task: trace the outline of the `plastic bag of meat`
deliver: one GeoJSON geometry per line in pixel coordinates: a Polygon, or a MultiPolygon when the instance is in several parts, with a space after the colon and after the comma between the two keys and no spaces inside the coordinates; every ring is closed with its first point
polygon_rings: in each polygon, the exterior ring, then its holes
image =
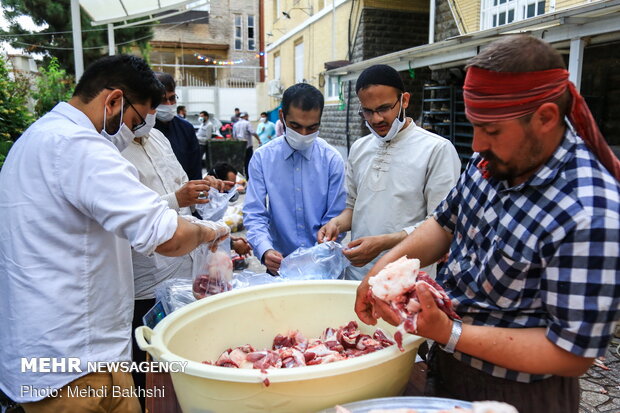
{"type": "Polygon", "coordinates": [[[232,289],[233,266],[230,254],[230,241],[227,239],[219,244],[216,252],[211,252],[209,244],[204,244],[198,247],[193,253],[194,258],[193,267],[193,294],[197,299],[227,291],[232,289]]]}
{"type": "Polygon", "coordinates": [[[196,204],[196,209],[201,216],[203,220],[216,221],[223,219],[229,204],[230,199],[237,195],[237,191],[235,187],[228,192],[220,192],[214,188],[209,188],[208,195],[209,202],[205,204],[196,204]]]}
{"type": "Polygon", "coordinates": [[[279,273],[284,279],[299,280],[324,279],[335,279],[340,278],[344,270],[348,264],[348,261],[342,252],[342,245],[334,241],[330,241],[308,248],[299,248],[283,259],[281,265],[279,273]]]}
{"type": "Polygon", "coordinates": [[[420,261],[416,259],[409,259],[403,257],[387,265],[376,275],[368,280],[370,289],[368,293],[371,300],[377,298],[389,303],[402,320],[394,337],[402,351],[402,336],[404,332],[415,334],[417,329],[417,315],[420,310],[420,305],[417,297],[416,286],[417,282],[424,282],[432,293],[439,308],[453,319],[460,319],[453,309],[451,300],[440,285],[427,274],[420,270],[420,261]]]}

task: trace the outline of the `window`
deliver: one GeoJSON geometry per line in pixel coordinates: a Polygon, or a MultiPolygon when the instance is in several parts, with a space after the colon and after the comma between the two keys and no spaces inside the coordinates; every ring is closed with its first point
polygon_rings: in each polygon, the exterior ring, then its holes
{"type": "Polygon", "coordinates": [[[541,15],[545,13],[545,0],[482,0],[481,26],[481,30],[487,29],[511,23],[517,21],[541,15]]]}
{"type": "Polygon", "coordinates": [[[280,80],[281,78],[281,72],[280,59],[280,55],[278,54],[274,56],[274,80],[280,80]]]}
{"type": "Polygon", "coordinates": [[[326,98],[330,100],[332,100],[339,99],[340,87],[340,83],[338,77],[334,76],[329,76],[327,77],[326,86],[326,98]]]}
{"type": "Polygon", "coordinates": [[[294,50],[294,63],[295,79],[295,83],[299,83],[304,81],[304,49],[303,42],[299,42],[301,43],[296,44],[294,50]]]}
{"type": "Polygon", "coordinates": [[[235,15],[234,18],[234,49],[237,50],[242,50],[243,41],[242,26],[242,19],[240,15],[235,15]]]}
{"type": "Polygon", "coordinates": [[[256,50],[255,35],[255,19],[253,15],[248,15],[247,18],[247,33],[248,45],[247,50],[252,51],[256,50]]]}

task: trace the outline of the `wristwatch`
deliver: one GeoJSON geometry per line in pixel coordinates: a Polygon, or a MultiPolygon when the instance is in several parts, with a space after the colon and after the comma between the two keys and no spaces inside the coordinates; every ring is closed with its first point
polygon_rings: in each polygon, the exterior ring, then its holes
{"type": "Polygon", "coordinates": [[[445,352],[450,353],[454,353],[457,344],[461,335],[462,331],[462,321],[454,318],[450,337],[445,346],[438,345],[445,352]]]}

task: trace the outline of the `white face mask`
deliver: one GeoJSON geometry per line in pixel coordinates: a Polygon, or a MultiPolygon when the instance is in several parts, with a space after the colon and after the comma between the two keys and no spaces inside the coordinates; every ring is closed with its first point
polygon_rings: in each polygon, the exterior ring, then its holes
{"type": "Polygon", "coordinates": [[[204,123],[205,122],[204,117],[199,117],[198,120],[199,118],[199,122],[204,123]]]}
{"type": "Polygon", "coordinates": [[[400,130],[406,121],[405,115],[405,111],[402,105],[402,95],[401,95],[399,112],[397,117],[393,121],[390,129],[386,135],[384,136],[379,135],[370,125],[367,120],[365,121],[366,127],[370,130],[372,134],[383,142],[387,142],[393,139],[400,130]],[[402,111],[402,116],[400,115],[402,111]]]}
{"type": "Polygon", "coordinates": [[[116,133],[112,135],[105,131],[105,127],[107,119],[107,112],[104,106],[104,113],[103,128],[100,134],[109,140],[122,152],[131,142],[135,137],[134,133],[127,126],[123,121],[124,101],[122,97],[121,104],[120,121],[121,123],[116,133]]]}
{"type": "Polygon", "coordinates": [[[176,105],[167,105],[161,104],[157,107],[156,112],[156,118],[161,121],[164,122],[168,122],[172,120],[176,114],[176,105]]]}
{"type": "Polygon", "coordinates": [[[295,131],[287,126],[285,121],[283,121],[285,128],[285,133],[284,133],[286,140],[291,147],[296,150],[302,151],[311,147],[314,141],[318,137],[319,131],[317,131],[311,134],[307,135],[303,135],[295,131]]]}
{"type": "Polygon", "coordinates": [[[266,123],[267,119],[268,118],[260,118],[260,122],[265,123],[266,123]]]}
{"type": "Polygon", "coordinates": [[[140,137],[147,136],[150,132],[153,127],[154,127],[156,120],[156,115],[154,114],[148,113],[145,119],[145,124],[135,131],[134,132],[134,133],[136,137],[140,137]]]}

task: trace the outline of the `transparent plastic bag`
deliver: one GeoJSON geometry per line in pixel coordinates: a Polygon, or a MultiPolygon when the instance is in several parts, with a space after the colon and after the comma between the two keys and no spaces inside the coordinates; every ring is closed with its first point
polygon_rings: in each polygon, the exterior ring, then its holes
{"type": "Polygon", "coordinates": [[[156,300],[161,302],[166,313],[169,314],[178,309],[186,305],[196,301],[196,299],[192,291],[192,281],[188,278],[173,278],[161,282],[155,289],[156,300]]]}
{"type": "Polygon", "coordinates": [[[245,270],[234,274],[232,283],[233,289],[245,288],[248,287],[281,282],[284,280],[280,277],[275,277],[267,273],[256,273],[250,270],[245,270]]]}
{"type": "Polygon", "coordinates": [[[214,188],[209,188],[208,195],[209,202],[205,204],[196,204],[196,209],[201,216],[203,220],[216,221],[221,220],[224,216],[228,207],[229,202],[237,193],[236,187],[227,192],[220,192],[214,188]]]}
{"type": "Polygon", "coordinates": [[[283,259],[281,265],[279,272],[280,276],[286,279],[304,280],[315,279],[336,279],[341,277],[343,270],[348,266],[348,261],[342,252],[343,248],[342,245],[334,241],[330,241],[308,248],[299,248],[283,259]]]}
{"type": "Polygon", "coordinates": [[[193,274],[193,294],[197,299],[227,291],[232,289],[233,266],[230,254],[230,242],[228,238],[219,243],[216,252],[210,251],[210,244],[204,244],[200,246],[194,251],[193,274]]]}

